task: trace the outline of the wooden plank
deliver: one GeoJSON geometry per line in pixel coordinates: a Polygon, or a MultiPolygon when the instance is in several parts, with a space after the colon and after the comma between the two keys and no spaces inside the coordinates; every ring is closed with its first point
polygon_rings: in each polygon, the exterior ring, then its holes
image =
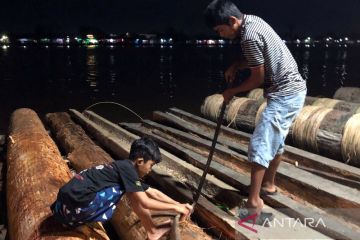
{"type": "Polygon", "coordinates": [[[58,222],[53,217],[49,206],[55,201],[59,188],[71,178],[71,173],[61,155],[57,147],[46,131],[42,123],[36,113],[30,109],[17,109],[11,116],[9,134],[7,161],[7,194],[8,228],[9,239],[16,240],[49,239],[87,239],[91,238],[104,239],[108,239],[103,229],[99,231],[84,225],[83,233],[80,228],[73,229],[65,228],[58,222]]]}
{"type": "MultiPolygon", "coordinates": [[[[286,145],[284,155],[283,153],[284,160],[293,163],[297,162],[301,166],[302,166],[314,169],[319,169],[330,174],[330,176],[337,176],[344,180],[340,181],[341,182],[359,188],[359,185],[351,182],[360,182],[360,169],[337,161],[290,146],[286,145]],[[347,183],[346,179],[350,179],[347,183]]],[[[172,107],[169,111],[173,115],[179,117],[173,121],[174,118],[171,117],[164,119],[168,122],[175,123],[178,128],[198,134],[211,140],[215,127],[215,123],[186,112],[172,107]],[[192,125],[197,127],[196,131],[192,131],[192,129],[187,126],[192,125]],[[177,119],[183,120],[181,125],[176,124],[177,119]]],[[[251,135],[246,133],[229,128],[223,126],[219,138],[219,142],[229,146],[230,148],[243,154],[247,154],[247,148],[251,135]]],[[[155,117],[156,120],[161,120],[160,115],[159,118],[155,117]]]]}
{"type": "MultiPolygon", "coordinates": [[[[123,203],[116,205],[123,211],[116,211],[112,219],[118,219],[117,223],[113,223],[114,226],[119,226],[119,224],[122,224],[121,232],[118,232],[121,237],[125,239],[145,239],[144,230],[141,226],[141,230],[136,228],[140,228],[140,226],[136,226],[138,222],[137,217],[133,213],[129,214],[130,210],[126,203],[127,201],[125,197],[123,203]]],[[[190,240],[205,236],[204,232],[198,227],[192,223],[188,223],[188,226],[181,229],[181,238],[183,237],[190,240]],[[187,238],[184,237],[187,236],[187,238]]],[[[131,142],[119,141],[116,147],[123,149],[119,152],[125,155],[117,155],[119,158],[124,159],[128,158],[131,144],[135,138],[131,142]]],[[[110,133],[105,133],[100,131],[94,136],[99,142],[104,143],[104,141],[108,143],[106,136],[110,133]]],[[[65,126],[67,127],[75,124],[68,121],[65,123],[61,124],[57,127],[65,126]]],[[[83,116],[78,112],[72,110],[71,112],[73,116],[83,116]]],[[[86,140],[78,143],[77,148],[83,147],[86,140]]],[[[85,122],[81,118],[75,117],[81,124],[87,123],[85,122]]],[[[76,125],[79,131],[85,132],[80,126],[76,125]]],[[[97,157],[92,154],[88,156],[94,158],[96,162],[97,157]]],[[[154,221],[160,222],[160,220],[165,220],[162,218],[156,219],[155,217],[154,221]]],[[[91,125],[86,125],[88,130],[91,132],[93,131],[87,127],[91,125]]],[[[99,148],[98,146],[92,143],[93,147],[99,148]]],[[[103,151],[103,155],[108,154],[103,151]]],[[[74,133],[73,129],[72,131],[73,135],[74,133]]]]}
{"type": "MultiPolygon", "coordinates": [[[[75,163],[81,158],[81,162],[85,164],[80,168],[76,169],[78,171],[101,164],[113,162],[113,159],[107,153],[98,146],[87,136],[82,128],[71,120],[69,115],[64,113],[58,113],[54,114],[48,114],[47,118],[55,132],[58,140],[65,149],[67,149],[68,157],[71,162],[75,163]]],[[[111,220],[113,226],[120,237],[126,239],[145,239],[146,237],[145,231],[142,226],[139,225],[139,221],[135,213],[132,212],[127,203],[126,197],[122,197],[121,201],[117,206],[118,209],[115,213],[111,220]]],[[[203,236],[203,231],[193,224],[189,223],[189,227],[182,228],[181,236],[195,236],[187,239],[198,239],[197,236],[203,236]]],[[[165,219],[161,216],[154,218],[154,221],[160,222],[165,219]]],[[[127,158],[129,153],[122,157],[123,159],[127,158]]],[[[130,143],[126,146],[130,149],[130,143]]],[[[79,164],[74,165],[79,167],[79,164]]]]}
{"type": "MultiPolygon", "coordinates": [[[[189,201],[193,198],[191,193],[183,183],[186,182],[195,188],[199,182],[202,172],[201,170],[167,152],[162,150],[162,155],[163,161],[159,165],[155,167],[155,181],[159,183],[172,194],[177,193],[179,198],[189,201]],[[178,179],[174,182],[172,179],[178,179]]],[[[272,229],[262,227],[256,235],[249,231],[232,227],[239,218],[232,217],[215,207],[204,198],[200,197],[200,209],[202,216],[206,216],[205,220],[210,221],[209,227],[213,229],[220,228],[217,231],[232,239],[257,238],[267,238],[277,236],[277,233],[272,229]],[[224,221],[219,221],[219,216],[224,221]],[[236,236],[233,235],[237,232],[236,236]],[[235,231],[236,229],[241,231],[235,231]]],[[[208,175],[203,190],[203,194],[212,199],[214,198],[228,205],[238,205],[241,201],[242,197],[239,195],[239,191],[210,175],[208,175]],[[226,195],[225,197],[218,195],[226,195]]],[[[126,134],[125,130],[94,114],[86,114],[95,123],[108,130],[106,134],[107,138],[126,134]]],[[[289,236],[295,236],[299,233],[299,229],[283,229],[289,236]]],[[[307,228],[306,232],[314,237],[323,238],[324,236],[307,228]]],[[[283,216],[281,213],[277,212],[277,216],[283,216]]],[[[297,237],[304,236],[303,232],[297,237]]],[[[91,132],[96,131],[93,126],[91,132]]],[[[100,127],[96,127],[98,132],[100,131],[100,127]]],[[[87,126],[92,125],[88,121],[87,126]]],[[[128,137],[120,137],[123,139],[128,137]]],[[[128,135],[131,136],[130,132],[128,135]]]]}
{"type": "MultiPolygon", "coordinates": [[[[320,224],[313,227],[318,231],[326,235],[336,239],[354,239],[354,237],[359,235],[360,231],[359,226],[350,226],[349,223],[335,217],[308,203],[305,205],[284,194],[280,191],[279,194],[272,196],[271,195],[263,197],[264,201],[271,206],[285,212],[288,215],[296,219],[303,221],[307,219],[314,219],[315,223],[321,219],[326,223],[326,227],[320,224]]],[[[146,128],[142,127],[138,124],[128,124],[128,128],[140,135],[153,137],[162,147],[175,154],[183,159],[200,168],[204,168],[206,162],[206,158],[192,151],[147,130],[146,128]]],[[[250,178],[246,175],[213,161],[210,166],[209,173],[239,190],[243,193],[248,190],[250,183],[250,178]]]]}
{"type": "MultiPolygon", "coordinates": [[[[346,177],[342,175],[339,168],[327,168],[323,169],[323,162],[321,162],[321,167],[318,163],[320,161],[315,161],[311,158],[302,158],[303,154],[298,154],[298,149],[294,148],[294,152],[286,151],[283,156],[283,160],[293,164],[297,162],[298,167],[320,176],[344,185],[360,189],[360,181],[353,180],[346,177]],[[307,164],[302,164],[305,162],[310,162],[307,164]],[[324,170],[328,169],[328,171],[324,170]]],[[[183,119],[177,116],[170,113],[164,113],[156,111],[153,114],[153,119],[159,122],[165,123],[168,125],[184,130],[188,132],[197,134],[199,136],[204,137],[207,139],[211,139],[214,133],[214,129],[210,127],[197,124],[183,119]]],[[[248,143],[243,143],[242,141],[238,141],[233,137],[228,137],[225,133],[217,140],[221,143],[227,146],[231,149],[247,156],[248,146],[247,148],[248,143]]],[[[345,165],[336,161],[337,165],[342,167],[345,165]]],[[[293,147],[286,147],[291,149],[293,147]]],[[[319,155],[313,155],[316,157],[319,155]]]]}
{"type": "MultiPolygon", "coordinates": [[[[279,190],[284,189],[294,195],[330,211],[336,208],[337,214],[342,214],[353,221],[360,222],[360,215],[355,216],[347,209],[360,209],[360,192],[356,189],[341,185],[297,168],[294,166],[283,161],[279,167],[276,179],[279,190]]],[[[211,142],[195,136],[195,137],[175,129],[164,126],[148,120],[144,120],[143,123],[148,130],[158,135],[176,143],[202,155],[207,157],[211,142]]],[[[218,144],[214,153],[213,159],[222,164],[233,168],[242,173],[250,174],[251,164],[247,161],[247,157],[239,154],[218,144]]],[[[126,126],[127,124],[122,125],[126,126]]]]}
{"type": "MultiPolygon", "coordinates": [[[[212,175],[208,175],[201,194],[216,204],[224,205],[230,208],[229,212],[235,216],[238,214],[238,208],[241,207],[246,197],[240,195],[240,191],[218,179],[212,175]]],[[[162,166],[163,171],[177,180],[182,185],[190,186],[194,193],[195,192],[202,176],[202,171],[190,164],[183,161],[183,160],[173,157],[166,160],[162,166]]],[[[288,238],[290,236],[293,238],[300,238],[306,236],[310,238],[323,238],[326,237],[308,228],[302,228],[300,232],[299,226],[291,227],[284,226],[281,231],[266,227],[257,227],[258,232],[255,238],[266,239],[270,237],[275,239],[288,238]]],[[[286,217],[285,215],[274,209],[265,206],[265,211],[273,213],[277,219],[282,219],[286,217]]],[[[235,229],[240,232],[240,225],[235,229]]],[[[236,218],[236,222],[240,219],[236,218]]],[[[170,187],[167,188],[172,191],[170,187]]]]}

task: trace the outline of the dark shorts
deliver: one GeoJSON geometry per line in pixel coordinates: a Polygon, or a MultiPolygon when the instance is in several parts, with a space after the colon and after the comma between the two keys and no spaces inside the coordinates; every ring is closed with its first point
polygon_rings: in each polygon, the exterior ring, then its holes
{"type": "Polygon", "coordinates": [[[88,206],[82,207],[74,207],[69,204],[62,203],[61,201],[57,200],[51,207],[54,217],[62,223],[66,225],[75,227],[81,225],[85,223],[96,222],[103,222],[109,220],[112,216],[121,197],[124,192],[119,186],[115,186],[106,188],[97,193],[94,199],[90,202],[88,206]]]}

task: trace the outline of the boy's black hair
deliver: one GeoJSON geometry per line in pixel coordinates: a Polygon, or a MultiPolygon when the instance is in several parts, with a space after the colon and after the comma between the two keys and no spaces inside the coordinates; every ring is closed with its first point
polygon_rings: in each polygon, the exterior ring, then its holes
{"type": "Polygon", "coordinates": [[[159,148],[157,143],[152,139],[148,137],[144,137],[134,141],[131,146],[129,157],[129,159],[133,161],[138,158],[143,158],[145,163],[146,162],[151,159],[158,163],[161,161],[161,156],[159,148]]]}
{"type": "Polygon", "coordinates": [[[238,8],[232,1],[226,0],[213,0],[207,7],[204,12],[205,20],[206,25],[210,28],[213,29],[215,26],[220,25],[229,24],[229,16],[233,16],[239,19],[241,18],[243,14],[241,12],[238,8]]]}

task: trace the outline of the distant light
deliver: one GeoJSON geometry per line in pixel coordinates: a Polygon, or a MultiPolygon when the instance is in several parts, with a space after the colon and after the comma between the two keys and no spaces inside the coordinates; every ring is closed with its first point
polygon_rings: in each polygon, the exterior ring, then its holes
{"type": "Polygon", "coordinates": [[[3,34],[0,40],[0,42],[4,42],[2,43],[8,42],[9,39],[8,36],[4,35],[3,34]]]}
{"type": "Polygon", "coordinates": [[[109,39],[109,42],[112,43],[114,42],[114,39],[109,39]]]}
{"type": "Polygon", "coordinates": [[[45,48],[49,48],[48,44],[47,46],[46,44],[45,48]]]}
{"type": "Polygon", "coordinates": [[[348,39],[349,38],[345,37],[345,41],[348,41],[348,39]]]}
{"type": "Polygon", "coordinates": [[[96,44],[99,42],[95,39],[89,39],[89,43],[92,44],[96,44]]]}
{"type": "Polygon", "coordinates": [[[110,45],[110,48],[114,48],[114,46],[112,45],[110,45]]]}
{"type": "Polygon", "coordinates": [[[90,39],[94,39],[94,35],[93,34],[89,34],[85,36],[90,39]]]}
{"type": "Polygon", "coordinates": [[[4,45],[1,47],[5,50],[9,47],[5,45],[4,45]]]}

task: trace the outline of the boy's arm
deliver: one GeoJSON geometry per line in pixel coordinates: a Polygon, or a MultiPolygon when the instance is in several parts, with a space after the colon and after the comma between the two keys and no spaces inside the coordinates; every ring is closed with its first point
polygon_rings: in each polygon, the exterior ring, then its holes
{"type": "Polygon", "coordinates": [[[251,73],[250,77],[248,78],[238,86],[228,89],[223,92],[224,102],[227,103],[231,100],[233,96],[241,92],[245,92],[251,90],[260,86],[264,81],[264,74],[265,76],[264,69],[264,65],[254,67],[250,67],[251,73]]]}
{"type": "Polygon", "coordinates": [[[176,204],[180,204],[180,203],[174,200],[165,194],[158,190],[154,188],[149,187],[145,192],[149,197],[150,198],[163,202],[167,203],[176,204]]]}
{"type": "Polygon", "coordinates": [[[126,195],[129,199],[132,202],[136,202],[143,206],[144,208],[157,211],[174,211],[184,215],[187,215],[189,212],[187,208],[185,206],[171,203],[168,203],[156,200],[149,198],[145,192],[128,192],[130,193],[126,193],[126,195]]]}
{"type": "Polygon", "coordinates": [[[225,74],[225,80],[229,83],[233,82],[238,71],[243,70],[247,68],[248,68],[248,64],[246,60],[245,59],[241,59],[237,61],[236,61],[226,70],[224,76],[225,74]]]}

